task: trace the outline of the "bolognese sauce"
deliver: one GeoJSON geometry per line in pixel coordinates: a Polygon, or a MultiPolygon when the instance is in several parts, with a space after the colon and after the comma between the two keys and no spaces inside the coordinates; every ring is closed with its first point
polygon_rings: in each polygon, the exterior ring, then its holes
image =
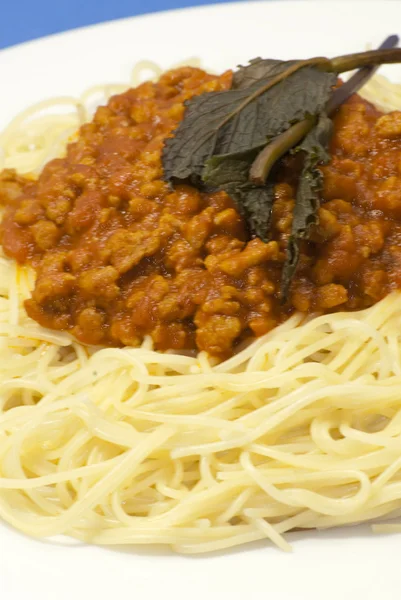
{"type": "Polygon", "coordinates": [[[171,135],[185,112],[184,102],[198,93],[230,89],[231,71],[215,77],[199,69],[185,67],[165,73],[156,84],[148,82],[115,97],[96,111],[93,121],[82,126],[76,139],[68,145],[65,157],[50,161],[35,181],[7,170],[0,175],[0,201],[6,206],[0,232],[5,254],[36,269],[37,277],[32,296],[25,304],[27,314],[43,326],[68,331],[83,343],[101,345],[139,345],[145,335],[151,335],[156,349],[199,349],[218,356],[229,356],[243,339],[265,334],[296,309],[304,312],[360,309],[372,305],[401,284],[401,111],[384,115],[357,95],[344,104],[335,114],[330,163],[322,168],[324,182],[319,219],[311,240],[302,245],[299,266],[292,285],[289,304],[282,306],[279,292],[280,278],[291,228],[297,170],[291,160],[285,161],[278,172],[273,211],[273,238],[266,243],[257,238],[248,240],[246,228],[234,203],[225,192],[205,193],[182,183],[173,189],[164,181],[161,156],[165,138],[171,135]]]}

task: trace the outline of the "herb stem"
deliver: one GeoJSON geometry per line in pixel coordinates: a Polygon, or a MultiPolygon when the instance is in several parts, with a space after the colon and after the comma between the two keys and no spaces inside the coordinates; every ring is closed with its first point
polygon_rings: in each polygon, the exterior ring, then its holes
{"type": "Polygon", "coordinates": [[[401,63],[401,48],[387,48],[383,49],[380,49],[336,57],[331,60],[331,69],[333,72],[340,73],[364,67],[386,64],[397,63],[401,63]]]}
{"type": "Polygon", "coordinates": [[[249,176],[250,180],[256,185],[263,185],[266,181],[269,174],[275,163],[291,148],[298,144],[313,127],[316,123],[316,117],[310,117],[295,124],[278,136],[258,154],[250,169],[249,176]]]}
{"type": "MultiPolygon", "coordinates": [[[[358,91],[373,75],[381,64],[373,65],[367,66],[361,68],[348,79],[343,85],[336,89],[326,106],[326,111],[329,116],[335,112],[341,104],[347,100],[350,96],[358,91]]],[[[393,48],[399,44],[399,37],[396,35],[392,35],[385,39],[383,42],[375,52],[393,48]]]]}
{"type": "MultiPolygon", "coordinates": [[[[299,143],[316,124],[316,118],[310,117],[295,124],[290,127],[262,150],[258,155],[252,165],[249,173],[249,177],[252,183],[256,185],[263,185],[266,181],[275,163],[293,147],[299,143]]],[[[341,86],[335,90],[326,107],[326,111],[329,116],[344,102],[354,93],[358,91],[374,73],[383,61],[382,59],[373,65],[369,57],[370,62],[366,66],[362,66],[351,78],[341,86]]],[[[377,50],[335,58],[331,62],[339,60],[344,61],[351,57],[354,61],[356,57],[377,56],[383,56],[383,53],[394,52],[394,46],[398,46],[399,38],[395,35],[387,37],[377,50]]],[[[396,49],[399,57],[397,61],[391,62],[401,62],[401,49],[396,49]]]]}

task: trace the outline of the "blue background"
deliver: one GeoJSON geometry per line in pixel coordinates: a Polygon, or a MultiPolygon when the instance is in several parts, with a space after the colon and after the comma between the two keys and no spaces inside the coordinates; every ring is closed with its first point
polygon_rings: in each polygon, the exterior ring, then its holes
{"type": "Polygon", "coordinates": [[[4,48],[14,44],[77,27],[88,25],[117,18],[133,16],[150,12],[213,3],[221,3],[229,0],[0,0],[0,48],[4,48]]]}

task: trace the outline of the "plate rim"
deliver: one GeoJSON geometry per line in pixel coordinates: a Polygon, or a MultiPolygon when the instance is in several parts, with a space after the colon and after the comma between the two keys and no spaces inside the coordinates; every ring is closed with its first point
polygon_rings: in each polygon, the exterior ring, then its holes
{"type": "Polygon", "coordinates": [[[68,37],[76,34],[78,35],[88,31],[98,30],[112,26],[128,24],[130,22],[147,21],[155,17],[176,16],[184,16],[196,12],[215,11],[233,9],[246,6],[248,10],[253,10],[253,8],[262,5],[281,5],[285,2],[287,6],[305,4],[319,6],[317,7],[332,5],[334,6],[342,3],[348,6],[355,4],[373,5],[388,6],[394,5],[397,0],[231,0],[227,2],[220,3],[210,2],[200,5],[168,9],[163,9],[136,15],[116,18],[87,25],[78,26],[61,31],[34,38],[33,39],[13,44],[0,49],[0,60],[6,54],[16,50],[20,50],[29,49],[41,44],[68,37]]]}
{"type": "MultiPolygon", "coordinates": [[[[300,565],[305,565],[308,552],[315,558],[316,574],[309,579],[309,588],[301,587],[296,597],[302,600],[320,598],[315,595],[321,571],[328,574],[330,558],[349,553],[349,560],[342,559],[341,564],[356,561],[350,570],[354,576],[367,570],[368,576],[353,588],[353,578],[347,580],[351,586],[348,590],[341,587],[343,600],[353,600],[362,593],[365,600],[374,600],[378,584],[372,567],[380,564],[383,568],[382,558],[377,556],[377,550],[382,551],[387,562],[381,573],[381,591],[388,594],[389,600],[394,597],[391,593],[398,583],[398,554],[399,536],[386,536],[385,541],[380,536],[372,537],[366,566],[357,555],[364,543],[363,535],[358,530],[347,536],[343,529],[336,529],[328,534],[317,532],[306,534],[295,545],[296,552],[292,556],[285,555],[268,544],[261,549],[248,546],[223,556],[188,557],[170,554],[167,558],[136,550],[118,553],[109,548],[82,546],[71,554],[68,545],[61,554],[60,548],[47,540],[43,542],[28,537],[13,529],[3,532],[4,523],[0,522],[0,557],[11,539],[10,549],[0,563],[0,585],[4,586],[6,600],[19,600],[23,591],[33,600],[54,597],[49,594],[52,583],[60,580],[61,567],[65,568],[64,575],[68,575],[56,591],[60,600],[70,599],[75,577],[82,573],[81,562],[88,566],[87,577],[94,573],[97,577],[90,589],[97,594],[98,600],[108,599],[107,593],[117,572],[120,576],[125,567],[131,570],[113,591],[124,590],[124,582],[134,582],[138,578],[138,598],[153,598],[154,588],[164,593],[167,600],[186,600],[189,596],[187,587],[191,577],[200,577],[191,594],[193,600],[206,597],[210,600],[241,600],[249,595],[249,600],[259,600],[266,595],[265,588],[259,589],[250,586],[247,596],[240,594],[244,589],[240,573],[231,573],[237,562],[245,565],[244,579],[254,577],[253,585],[261,582],[271,568],[273,582],[278,582],[273,571],[279,569],[279,575],[285,575],[289,567],[294,569],[293,574],[299,573],[300,565]],[[45,556],[50,560],[35,577],[34,583],[44,588],[31,587],[33,582],[19,574],[19,564],[24,565],[30,560],[38,561],[45,556]],[[110,569],[117,569],[108,575],[106,590],[102,589],[105,573],[98,572],[97,559],[100,565],[111,563],[110,569]],[[206,594],[204,571],[205,565],[209,569],[208,576],[219,585],[206,594]],[[153,575],[149,594],[141,596],[141,583],[153,575]],[[174,591],[164,587],[172,584],[175,575],[176,579],[181,576],[181,585],[174,591]],[[39,580],[45,568],[51,570],[48,580],[39,580]],[[231,578],[228,587],[220,589],[221,581],[224,577],[231,578]],[[57,566],[57,557],[65,560],[65,565],[57,566]],[[15,572],[6,568],[16,561],[15,572]],[[68,573],[74,565],[79,573],[68,573]],[[266,565],[264,574],[258,571],[262,565],[266,565]],[[12,556],[12,549],[21,554],[12,556]],[[180,572],[184,565],[187,573],[180,572]],[[170,568],[173,574],[167,573],[170,568]]],[[[394,7],[401,16],[401,3],[394,0],[267,0],[268,1],[231,2],[155,12],[71,29],[0,49],[0,62],[13,54],[24,54],[34,48],[43,47],[60,41],[70,43],[69,39],[91,32],[131,23],[136,27],[157,18],[192,15],[198,13],[243,10],[253,11],[253,7],[286,5],[287,10],[299,5],[318,6],[322,13],[330,10],[330,6],[346,5],[350,7],[359,5],[364,1],[366,6],[394,7]]],[[[332,600],[337,586],[344,585],[344,574],[339,573],[330,583],[330,589],[324,587],[325,600],[332,600]]],[[[293,600],[284,579],[281,589],[272,588],[276,600],[293,600]]],[[[75,593],[78,600],[85,598],[83,588],[79,588],[75,593]]],[[[89,583],[85,578],[82,582],[84,587],[89,583]]],[[[301,583],[305,584],[306,578],[301,578],[301,583]]]]}

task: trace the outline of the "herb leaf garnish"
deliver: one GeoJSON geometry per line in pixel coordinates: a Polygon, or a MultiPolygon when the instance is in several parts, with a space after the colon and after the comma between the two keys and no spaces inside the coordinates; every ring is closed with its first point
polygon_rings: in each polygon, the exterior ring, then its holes
{"type": "Polygon", "coordinates": [[[332,122],[326,115],[322,115],[316,127],[309,132],[294,152],[304,152],[303,168],[299,180],[294,208],[291,234],[287,250],[287,260],[283,268],[281,290],[282,298],[287,298],[290,284],[299,259],[299,240],[308,238],[312,226],[317,224],[318,210],[320,203],[319,193],[322,185],[322,175],[317,165],[328,162],[329,158],[327,148],[332,132],[332,122]]]}
{"type": "Polygon", "coordinates": [[[328,149],[331,133],[331,122],[327,113],[352,94],[380,63],[401,62],[401,49],[392,49],[398,42],[397,36],[390,36],[379,50],[329,59],[320,57],[303,61],[284,61],[257,58],[233,74],[232,88],[228,91],[206,93],[187,101],[184,119],[166,142],[163,152],[164,177],[170,183],[186,181],[200,188],[225,190],[234,200],[247,224],[250,235],[259,237],[264,241],[268,241],[274,194],[274,163],[290,150],[302,153],[304,161],[296,195],[291,235],[287,251],[287,259],[282,276],[281,297],[286,300],[299,257],[299,240],[308,239],[312,226],[317,222],[321,176],[317,166],[329,160],[328,149]],[[363,74],[341,95],[340,103],[333,102],[335,93],[333,89],[339,73],[363,66],[363,74]]]}
{"type": "Polygon", "coordinates": [[[207,161],[203,174],[203,180],[207,186],[226,191],[236,203],[241,214],[247,224],[249,232],[252,236],[259,236],[263,241],[268,242],[268,235],[274,198],[274,184],[269,182],[262,186],[256,186],[249,181],[249,169],[256,154],[255,150],[247,153],[230,156],[215,156],[207,161]]]}
{"type": "MultiPolygon", "coordinates": [[[[335,75],[307,65],[306,61],[295,62],[261,61],[260,70],[264,72],[260,78],[255,80],[246,74],[247,66],[239,89],[233,88],[229,91],[206,93],[195,97],[188,102],[184,119],[175,131],[174,136],[166,141],[163,155],[164,171],[167,180],[189,180],[196,185],[203,181],[203,170],[209,159],[216,156],[220,158],[220,168],[224,168],[224,159],[230,159],[235,155],[261,149],[273,138],[284,131],[293,123],[304,118],[308,114],[319,114],[327,102],[336,79],[335,75]],[[299,69],[289,75],[283,76],[294,68],[299,69]],[[273,82],[280,76],[285,77],[278,83],[273,82]],[[251,84],[243,87],[245,82],[251,84]]],[[[316,59],[319,64],[322,59],[316,59]]]]}

